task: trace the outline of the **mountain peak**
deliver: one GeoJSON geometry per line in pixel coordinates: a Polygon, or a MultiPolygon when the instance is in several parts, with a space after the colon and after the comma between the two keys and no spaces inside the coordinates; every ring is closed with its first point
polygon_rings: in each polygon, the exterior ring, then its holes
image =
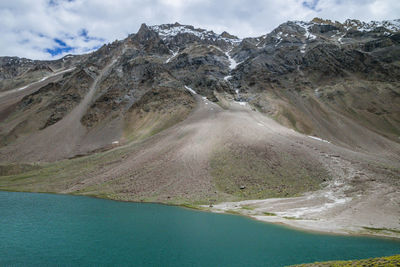
{"type": "Polygon", "coordinates": [[[173,23],[175,24],[164,24],[151,26],[150,28],[156,32],[164,39],[171,37],[173,37],[180,34],[192,34],[197,36],[201,38],[205,38],[207,35],[211,35],[215,34],[211,31],[208,31],[204,29],[196,28],[190,25],[183,25],[177,22],[173,23]]]}
{"type": "Polygon", "coordinates": [[[226,32],[219,35],[211,31],[204,29],[194,27],[190,25],[183,25],[177,22],[173,24],[167,24],[155,25],[150,27],[153,31],[157,32],[161,39],[165,40],[164,41],[172,39],[179,35],[183,36],[188,35],[193,36],[201,40],[214,42],[221,41],[229,43],[235,43],[240,42],[239,38],[226,32]]]}
{"type": "Polygon", "coordinates": [[[151,40],[158,39],[157,33],[155,32],[149,27],[144,23],[143,23],[136,34],[135,34],[133,38],[139,42],[151,40]]]}
{"type": "Polygon", "coordinates": [[[399,32],[400,30],[400,19],[390,20],[376,21],[364,22],[359,20],[353,19],[347,19],[343,24],[344,28],[347,30],[352,29],[364,32],[369,31],[371,31],[377,28],[383,28],[388,31],[391,32],[399,32]]]}
{"type": "Polygon", "coordinates": [[[142,23],[137,33],[137,35],[141,35],[146,33],[151,30],[145,23],[142,23]]]}
{"type": "Polygon", "coordinates": [[[233,39],[240,39],[236,36],[232,35],[225,31],[220,34],[220,35],[222,38],[233,39]]]}
{"type": "Polygon", "coordinates": [[[391,20],[373,21],[367,22],[361,21],[357,19],[348,19],[341,23],[337,21],[334,22],[328,19],[324,19],[317,17],[310,21],[312,23],[322,25],[330,25],[346,30],[355,30],[363,32],[366,32],[374,30],[379,27],[383,28],[389,32],[396,32],[400,31],[400,19],[391,20]]]}

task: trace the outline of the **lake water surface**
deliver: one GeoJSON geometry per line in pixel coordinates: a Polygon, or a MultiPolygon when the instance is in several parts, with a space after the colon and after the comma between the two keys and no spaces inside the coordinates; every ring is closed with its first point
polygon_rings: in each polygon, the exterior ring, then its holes
{"type": "Polygon", "coordinates": [[[263,223],[239,216],[216,214],[163,205],[119,202],[92,198],[61,195],[26,193],[0,192],[0,265],[59,266],[72,265],[111,266],[280,266],[301,263],[340,259],[354,259],[400,254],[400,242],[395,240],[374,238],[315,234],[294,230],[281,226],[263,223]]]}

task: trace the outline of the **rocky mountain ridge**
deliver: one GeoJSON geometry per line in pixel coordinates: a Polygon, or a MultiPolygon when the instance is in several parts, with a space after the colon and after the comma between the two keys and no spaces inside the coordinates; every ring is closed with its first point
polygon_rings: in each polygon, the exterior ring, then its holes
{"type": "MultiPolygon", "coordinates": [[[[95,52],[84,56],[68,56],[56,61],[33,61],[15,58],[1,58],[2,82],[23,80],[30,73],[50,74],[52,70],[74,66],[75,70],[63,76],[58,82],[47,85],[34,93],[26,95],[13,109],[14,117],[0,129],[2,147],[8,147],[10,139],[18,141],[22,135],[37,133],[61,120],[78,105],[104,66],[114,60],[110,70],[101,77],[89,105],[79,119],[90,134],[98,135],[99,128],[108,127],[105,123],[117,120],[120,124],[115,131],[110,129],[110,137],[91,149],[98,149],[116,139],[120,139],[126,116],[145,94],[157,88],[164,88],[186,94],[185,85],[193,88],[200,94],[215,102],[239,101],[248,103],[255,108],[273,117],[281,123],[304,133],[318,135],[345,145],[353,144],[354,139],[341,137],[346,127],[337,126],[330,114],[337,113],[393,140],[398,142],[400,114],[398,108],[399,95],[398,86],[400,74],[399,20],[367,23],[351,20],[340,23],[316,18],[310,22],[290,21],[282,24],[268,34],[255,38],[240,39],[225,32],[221,34],[177,23],[152,26],[142,25],[137,33],[131,35],[124,40],[105,45],[95,52]],[[34,122],[35,126],[26,127],[28,121],[34,122]],[[325,125],[330,119],[332,127],[325,125]],[[339,130],[340,135],[331,133],[339,130]]],[[[349,121],[342,124],[354,124],[349,121]]],[[[24,81],[31,81],[32,77],[24,81]]]]}

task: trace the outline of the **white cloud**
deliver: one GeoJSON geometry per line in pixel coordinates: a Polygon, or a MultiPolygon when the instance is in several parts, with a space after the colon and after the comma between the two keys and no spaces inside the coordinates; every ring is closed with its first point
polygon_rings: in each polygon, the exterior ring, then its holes
{"type": "Polygon", "coordinates": [[[47,59],[54,58],[45,50],[57,48],[56,38],[61,40],[74,49],[55,56],[59,57],[66,53],[82,53],[105,43],[124,38],[129,34],[136,32],[143,22],[149,25],[178,22],[221,32],[225,30],[240,37],[257,36],[268,32],[287,20],[310,20],[315,16],[342,21],[348,18],[354,18],[367,21],[372,20],[395,19],[400,15],[400,0],[307,0],[308,5],[315,8],[310,8],[303,4],[304,0],[255,0],[250,2],[243,0],[221,0],[217,1],[205,0],[115,0],[111,1],[107,0],[12,0],[14,1],[0,1],[0,56],[18,56],[39,59],[47,59]],[[80,34],[83,29],[87,30],[89,36],[96,38],[88,40],[80,34]]]}

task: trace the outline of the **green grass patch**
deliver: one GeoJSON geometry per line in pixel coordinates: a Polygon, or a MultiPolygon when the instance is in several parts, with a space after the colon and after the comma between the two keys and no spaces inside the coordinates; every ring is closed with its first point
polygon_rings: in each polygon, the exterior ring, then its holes
{"type": "Polygon", "coordinates": [[[365,227],[366,226],[362,227],[367,230],[377,232],[386,231],[400,234],[400,230],[385,228],[381,228],[365,227]]]}
{"type": "Polygon", "coordinates": [[[275,213],[267,212],[263,212],[263,215],[268,216],[276,216],[276,214],[275,213]]]}
{"type": "Polygon", "coordinates": [[[241,209],[248,210],[254,210],[255,208],[256,207],[246,206],[241,206],[241,209]]]}
{"type": "Polygon", "coordinates": [[[126,154],[133,146],[126,148],[98,153],[83,157],[64,160],[52,163],[37,164],[29,167],[17,168],[17,172],[14,165],[6,165],[2,166],[2,173],[7,175],[0,176],[0,190],[24,191],[29,192],[61,192],[70,188],[75,185],[82,185],[83,191],[74,193],[85,193],[103,197],[105,196],[101,195],[110,193],[99,190],[99,187],[93,186],[93,188],[85,188],[91,186],[81,184],[84,179],[91,176],[95,172],[101,172],[102,168],[110,164],[116,163],[120,161],[124,154],[126,154]]]}
{"type": "Polygon", "coordinates": [[[369,267],[376,266],[386,266],[391,267],[400,266],[400,255],[396,255],[392,256],[384,257],[365,259],[359,260],[341,261],[337,261],[319,262],[307,264],[295,265],[292,266],[311,267],[340,267],[361,266],[369,267]]]}
{"type": "Polygon", "coordinates": [[[196,205],[191,204],[187,203],[183,203],[185,204],[180,204],[179,206],[190,209],[201,210],[207,210],[207,208],[196,205]]]}
{"type": "Polygon", "coordinates": [[[238,145],[232,145],[229,147],[223,148],[214,152],[211,158],[211,174],[218,190],[234,197],[238,200],[251,199],[259,199],[279,197],[289,197],[298,196],[305,192],[316,190],[320,189],[321,183],[329,177],[327,171],[320,165],[310,160],[300,152],[295,152],[287,153],[283,150],[279,151],[275,151],[269,147],[238,145]]]}
{"type": "Polygon", "coordinates": [[[289,220],[301,220],[301,218],[293,217],[285,216],[282,218],[289,220]]]}
{"type": "Polygon", "coordinates": [[[0,177],[2,176],[6,176],[15,175],[31,171],[40,169],[42,167],[37,164],[11,164],[7,165],[0,165],[0,177]]]}
{"type": "Polygon", "coordinates": [[[236,215],[243,215],[239,212],[234,210],[226,210],[225,213],[236,215]]]}

